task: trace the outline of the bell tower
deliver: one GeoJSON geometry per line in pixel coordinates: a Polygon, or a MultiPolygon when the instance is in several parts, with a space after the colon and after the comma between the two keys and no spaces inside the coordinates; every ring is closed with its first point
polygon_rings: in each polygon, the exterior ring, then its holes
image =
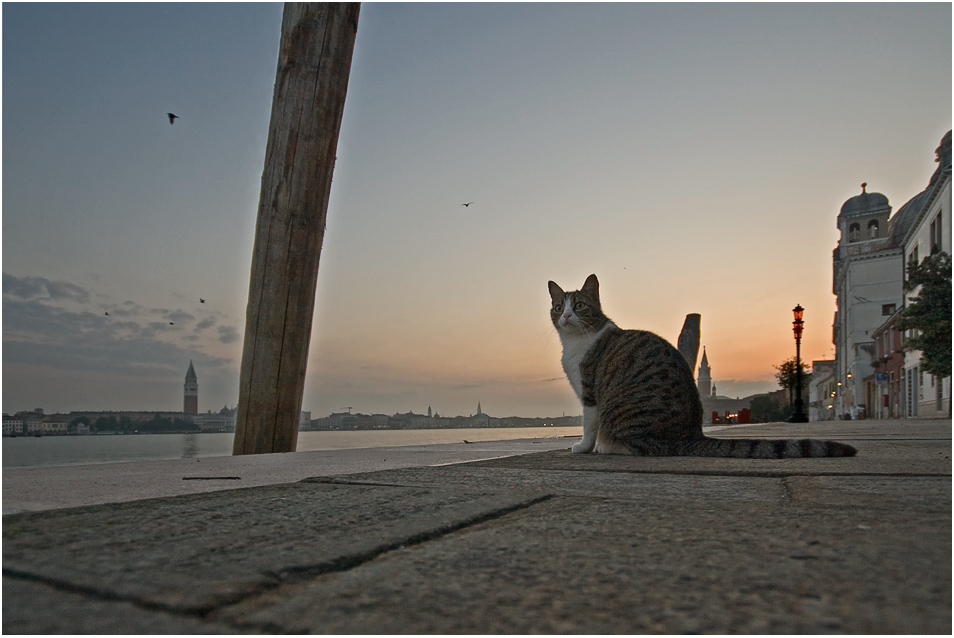
{"type": "Polygon", "coordinates": [[[705,397],[710,396],[712,392],[711,377],[711,369],[708,363],[705,347],[703,347],[703,353],[698,372],[698,385],[700,396],[705,397]]]}
{"type": "Polygon", "coordinates": [[[184,390],[183,414],[193,416],[198,414],[198,384],[192,361],[190,360],[189,367],[185,377],[184,390]]]}

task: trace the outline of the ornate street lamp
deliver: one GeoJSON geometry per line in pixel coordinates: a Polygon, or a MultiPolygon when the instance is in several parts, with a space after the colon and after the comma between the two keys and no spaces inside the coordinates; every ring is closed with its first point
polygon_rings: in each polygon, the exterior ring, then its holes
{"type": "Polygon", "coordinates": [[[803,410],[801,374],[800,349],[800,342],[804,323],[802,319],[804,309],[798,304],[793,310],[795,319],[793,323],[793,328],[796,345],[795,386],[794,410],[787,422],[794,423],[805,423],[809,421],[803,410]]]}

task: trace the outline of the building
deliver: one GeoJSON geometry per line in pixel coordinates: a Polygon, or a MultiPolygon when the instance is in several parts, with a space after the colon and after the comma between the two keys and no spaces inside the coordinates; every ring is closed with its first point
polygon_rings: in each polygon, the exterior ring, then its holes
{"type": "Polygon", "coordinates": [[[917,295],[917,291],[904,295],[903,288],[905,265],[937,250],[951,251],[950,131],[935,152],[938,165],[926,189],[908,201],[892,216],[888,199],[880,193],[869,193],[862,183],[862,193],[845,201],[837,220],[841,235],[833,256],[833,286],[837,307],[833,323],[833,341],[836,352],[834,378],[835,394],[833,404],[836,414],[863,417],[890,414],[908,417],[950,414],[950,379],[935,379],[919,370],[920,352],[905,353],[903,368],[897,369],[898,334],[892,323],[895,313],[917,295]]]}
{"type": "Polygon", "coordinates": [[[40,422],[38,432],[43,435],[65,435],[69,433],[69,427],[70,423],[67,415],[61,414],[47,416],[40,422]]]}
{"type": "Polygon", "coordinates": [[[37,408],[31,411],[25,411],[17,412],[11,420],[14,428],[19,421],[19,429],[13,429],[12,434],[36,435],[43,433],[43,422],[46,418],[43,408],[37,408]]]}
{"type": "Polygon", "coordinates": [[[184,394],[183,413],[187,416],[194,416],[198,415],[198,386],[197,377],[191,360],[185,377],[184,390],[184,394]]]}
{"type": "Polygon", "coordinates": [[[902,336],[897,327],[899,316],[896,312],[872,334],[875,346],[874,375],[865,379],[865,389],[866,403],[871,406],[868,418],[901,418],[901,393],[905,356],[903,349],[902,336]]]}
{"type": "MultiPolygon", "coordinates": [[[[912,222],[901,239],[904,256],[904,264],[911,262],[919,263],[925,257],[938,252],[952,253],[952,237],[951,218],[952,214],[951,175],[951,131],[948,131],[935,151],[935,162],[939,165],[929,180],[927,188],[916,196],[905,206],[911,206],[912,222]]],[[[923,371],[920,364],[921,354],[918,350],[904,353],[903,375],[904,379],[903,397],[904,417],[918,417],[951,416],[951,377],[937,378],[923,371]]],[[[918,296],[918,289],[905,294],[905,306],[918,296]]]]}
{"type": "Polygon", "coordinates": [[[22,434],[24,431],[24,426],[23,419],[19,417],[3,414],[2,421],[2,436],[10,436],[22,434]]]}
{"type": "Polygon", "coordinates": [[[352,430],[357,428],[357,417],[349,412],[345,413],[333,413],[327,417],[311,420],[311,428],[318,430],[352,430]]]}
{"type": "Polygon", "coordinates": [[[237,408],[229,409],[225,405],[219,412],[213,413],[210,411],[205,414],[193,416],[191,420],[194,424],[199,426],[202,432],[234,432],[235,428],[237,413],[237,408]]]}
{"type": "Polygon", "coordinates": [[[832,405],[836,415],[863,414],[868,411],[864,389],[864,379],[874,374],[874,349],[873,332],[900,308],[902,303],[902,274],[903,252],[900,241],[910,226],[913,216],[909,207],[904,207],[892,217],[888,198],[882,194],[865,190],[868,184],[862,184],[862,192],[844,202],[837,218],[837,226],[841,232],[839,242],[833,254],[833,290],[836,300],[832,339],[835,346],[835,365],[833,375],[836,391],[832,405]]]}
{"type": "Polygon", "coordinates": [[[828,421],[837,418],[834,407],[834,399],[836,395],[835,366],[836,362],[832,360],[818,360],[812,362],[812,371],[809,383],[809,391],[808,408],[810,421],[828,421]]]}
{"type": "Polygon", "coordinates": [[[66,435],[69,430],[69,422],[68,415],[61,414],[45,415],[43,409],[39,408],[34,410],[19,412],[12,416],[4,413],[2,421],[2,436],[31,435],[37,436],[50,435],[66,435]]]}
{"type": "Polygon", "coordinates": [[[698,372],[698,385],[700,396],[705,397],[712,395],[711,369],[708,363],[705,347],[703,347],[703,353],[698,372]]]}

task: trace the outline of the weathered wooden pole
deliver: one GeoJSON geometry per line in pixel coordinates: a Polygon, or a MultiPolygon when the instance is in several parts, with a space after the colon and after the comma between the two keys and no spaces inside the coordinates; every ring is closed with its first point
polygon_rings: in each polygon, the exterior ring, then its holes
{"type": "Polygon", "coordinates": [[[697,360],[701,337],[701,315],[697,313],[686,314],[685,321],[677,342],[677,348],[689,364],[690,369],[695,372],[695,365],[697,360]]]}
{"type": "Polygon", "coordinates": [[[254,242],[233,455],[295,451],[310,338],[320,251],[323,239],[337,144],[344,106],[360,7],[359,3],[285,3],[279,55],[254,242]]]}

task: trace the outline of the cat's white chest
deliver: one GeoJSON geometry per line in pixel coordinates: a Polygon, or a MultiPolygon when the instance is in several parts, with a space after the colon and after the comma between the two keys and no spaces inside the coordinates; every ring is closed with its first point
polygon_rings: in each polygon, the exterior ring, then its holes
{"type": "Polygon", "coordinates": [[[570,383],[578,397],[582,402],[582,381],[580,366],[587,352],[602,334],[613,323],[607,322],[603,329],[595,333],[571,335],[560,334],[563,347],[562,366],[570,383]]]}

